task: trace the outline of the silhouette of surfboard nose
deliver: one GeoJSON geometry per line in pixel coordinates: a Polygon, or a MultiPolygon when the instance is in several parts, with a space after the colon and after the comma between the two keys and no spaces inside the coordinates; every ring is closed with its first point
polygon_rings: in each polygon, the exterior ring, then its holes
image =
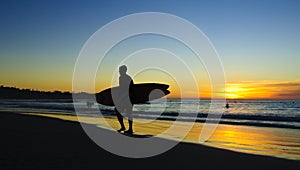
{"type": "Polygon", "coordinates": [[[171,92],[167,90],[155,89],[151,91],[149,95],[149,101],[157,99],[164,97],[164,96],[169,94],[171,92]]]}

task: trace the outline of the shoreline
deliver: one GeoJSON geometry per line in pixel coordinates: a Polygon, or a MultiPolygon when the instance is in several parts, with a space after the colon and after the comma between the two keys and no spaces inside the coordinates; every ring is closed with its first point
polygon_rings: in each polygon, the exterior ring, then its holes
{"type": "MultiPolygon", "coordinates": [[[[0,166],[4,169],[90,169],[106,167],[114,167],[115,163],[127,165],[130,164],[139,169],[145,166],[152,168],[162,167],[179,169],[191,166],[195,167],[226,168],[239,168],[242,166],[251,169],[259,167],[273,167],[281,169],[293,168],[296,169],[300,167],[300,161],[296,161],[272,157],[242,153],[191,143],[181,142],[165,153],[153,157],[136,159],[121,157],[108,152],[96,145],[84,132],[78,122],[67,121],[54,118],[20,114],[11,112],[0,112],[0,126],[2,132],[0,166]]],[[[111,131],[101,128],[98,129],[104,133],[115,133],[111,131]]],[[[91,127],[96,125],[87,125],[91,127]]],[[[159,139],[163,141],[168,139],[159,139]]]]}
{"type": "MultiPolygon", "coordinates": [[[[222,114],[222,117],[219,122],[217,121],[212,120],[208,121],[206,120],[207,114],[199,114],[202,115],[195,120],[181,119],[175,116],[173,117],[175,118],[167,117],[160,117],[156,115],[157,119],[157,120],[168,121],[174,121],[191,122],[206,123],[204,122],[215,124],[215,123],[220,124],[226,125],[243,126],[258,127],[265,128],[263,127],[270,128],[274,128],[295,129],[300,129],[300,125],[293,125],[285,124],[285,121],[294,121],[300,124],[299,119],[296,120],[290,117],[286,118],[279,118],[283,120],[280,120],[274,116],[271,120],[264,118],[269,116],[250,116],[253,118],[248,118],[249,116],[242,115],[238,115],[242,117],[240,118],[231,118],[232,115],[228,115],[222,114]],[[237,122],[240,120],[247,120],[242,122],[237,122]],[[274,122],[278,122],[282,124],[274,124],[274,122]],[[264,121],[263,123],[259,122],[255,122],[258,121],[264,121]],[[199,118],[203,118],[203,120],[201,119],[197,119],[199,118]],[[224,120],[224,119],[228,119],[228,120],[224,120]],[[244,119],[242,118],[247,117],[244,119]]],[[[38,113],[52,114],[67,115],[76,115],[76,111],[72,110],[71,112],[67,112],[59,110],[48,111],[50,110],[48,109],[37,109],[35,110],[31,108],[30,109],[22,108],[17,109],[7,108],[1,108],[0,111],[16,112],[21,113],[27,112],[38,113]]],[[[145,119],[152,120],[152,118],[150,117],[144,116],[139,116],[135,115],[133,119],[145,119]]],[[[115,115],[109,115],[115,111],[109,110],[101,110],[105,113],[106,112],[110,114],[108,115],[103,115],[106,117],[115,117],[115,115]]],[[[97,116],[96,114],[94,115],[83,114],[79,116],[97,116]]],[[[144,112],[143,111],[141,115],[147,115],[148,113],[149,112],[144,112]]],[[[141,112],[135,111],[132,113],[141,113],[141,112]]],[[[163,114],[171,114],[169,113],[163,112],[163,114]]],[[[154,112],[149,114],[152,114],[156,112],[154,112]]]]}
{"type": "MultiPolygon", "coordinates": [[[[210,138],[204,142],[199,141],[200,133],[202,130],[204,123],[192,122],[194,124],[190,129],[187,134],[179,127],[191,126],[191,122],[185,121],[177,121],[176,124],[174,121],[155,119],[134,118],[134,131],[142,136],[145,134],[149,135],[153,137],[158,137],[175,141],[180,142],[182,141],[192,143],[240,152],[258,155],[269,156],[291,160],[300,160],[300,135],[297,129],[253,126],[220,124],[210,138]],[[164,132],[171,127],[174,122],[177,126],[176,131],[165,133],[164,132]],[[186,136],[183,140],[182,134],[186,134],[186,136]]],[[[116,116],[110,116],[82,115],[77,115],[59,112],[35,111],[30,109],[28,110],[16,110],[12,111],[6,110],[1,111],[15,112],[21,114],[27,114],[36,116],[40,116],[85,123],[95,125],[101,128],[107,129],[114,132],[119,129],[119,125],[116,116]]],[[[125,125],[127,120],[125,118],[125,125]]]]}
{"type": "MultiPolygon", "coordinates": [[[[181,121],[173,122],[175,121],[162,120],[138,119],[134,119],[134,131],[142,136],[145,134],[152,136],[159,137],[179,142],[187,142],[224,149],[250,154],[270,156],[292,160],[300,160],[300,135],[297,129],[288,129],[268,127],[262,127],[219,124],[212,135],[204,142],[200,142],[200,132],[202,133],[204,123],[194,122],[191,126],[191,122],[181,121]],[[165,132],[176,123],[176,130],[165,132]],[[183,130],[187,130],[186,127],[190,127],[187,133],[183,130]],[[187,135],[183,138],[183,134],[187,135]]],[[[102,117],[83,115],[51,114],[26,112],[25,114],[55,118],[96,125],[98,127],[110,130],[114,132],[119,129],[119,125],[115,116],[106,116],[102,117]]]]}

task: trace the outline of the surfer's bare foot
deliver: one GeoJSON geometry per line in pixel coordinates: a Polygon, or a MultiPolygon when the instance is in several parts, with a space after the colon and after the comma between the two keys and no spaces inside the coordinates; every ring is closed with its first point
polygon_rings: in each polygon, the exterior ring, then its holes
{"type": "Polygon", "coordinates": [[[133,130],[129,129],[129,130],[123,132],[126,134],[133,134],[133,130]]]}
{"type": "Polygon", "coordinates": [[[116,131],[120,132],[126,130],[125,127],[122,127],[118,130],[116,131]]]}

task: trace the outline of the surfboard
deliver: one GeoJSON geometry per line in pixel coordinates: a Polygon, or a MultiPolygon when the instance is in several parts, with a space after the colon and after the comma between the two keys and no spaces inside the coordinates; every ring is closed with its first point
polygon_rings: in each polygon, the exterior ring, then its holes
{"type": "MultiPolygon", "coordinates": [[[[170,86],[166,84],[152,83],[142,83],[140,84],[134,84],[133,87],[133,93],[134,95],[132,101],[133,104],[137,104],[146,103],[146,102],[161,98],[169,94],[170,92],[171,91],[167,90],[170,86]]],[[[109,106],[115,106],[112,96],[112,92],[114,93],[118,93],[119,87],[117,86],[118,87],[114,87],[106,89],[96,94],[96,101],[100,104],[101,104],[109,106]]]]}

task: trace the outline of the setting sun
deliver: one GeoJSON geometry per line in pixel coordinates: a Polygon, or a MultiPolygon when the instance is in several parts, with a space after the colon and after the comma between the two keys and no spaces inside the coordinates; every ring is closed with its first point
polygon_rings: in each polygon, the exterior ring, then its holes
{"type": "Polygon", "coordinates": [[[246,90],[245,88],[241,87],[241,85],[239,84],[227,84],[226,89],[226,98],[231,99],[237,99],[246,97],[244,95],[244,94],[246,90]]]}

